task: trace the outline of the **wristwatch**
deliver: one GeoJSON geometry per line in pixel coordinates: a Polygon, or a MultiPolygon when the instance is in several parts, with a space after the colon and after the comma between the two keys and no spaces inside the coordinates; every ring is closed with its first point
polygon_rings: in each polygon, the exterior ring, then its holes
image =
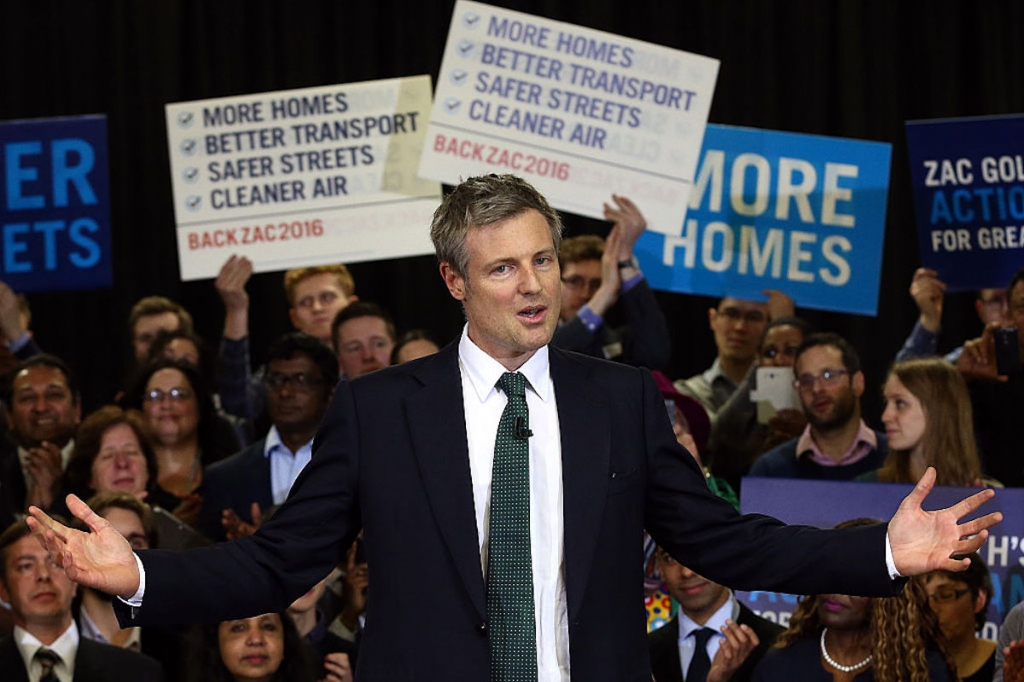
{"type": "Polygon", "coordinates": [[[639,263],[635,255],[631,255],[629,259],[617,261],[618,269],[623,269],[631,267],[639,270],[639,263]]]}

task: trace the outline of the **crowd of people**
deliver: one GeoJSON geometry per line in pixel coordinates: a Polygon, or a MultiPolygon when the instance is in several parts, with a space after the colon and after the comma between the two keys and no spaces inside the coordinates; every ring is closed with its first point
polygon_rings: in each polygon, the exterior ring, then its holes
{"type": "MultiPolygon", "coordinates": [[[[342,555],[334,571],[285,611],[194,628],[119,628],[107,594],[73,585],[29,533],[24,517],[30,505],[70,518],[64,496],[74,492],[119,530],[134,548],[185,549],[252,534],[273,514],[313,455],[314,438],[338,383],[437,352],[440,343],[422,330],[405,329],[380,306],[357,296],[354,279],[344,264],[308,267],[285,272],[284,288],[294,329],[267,348],[265,366],[252,367],[249,343],[251,261],[232,256],[214,284],[225,309],[223,334],[215,351],[195,333],[190,312],[170,299],[153,296],[138,301],[127,320],[135,355],[134,377],[112,403],[84,415],[74,370],[32,336],[27,301],[0,286],[0,330],[13,357],[2,394],[5,433],[0,443],[0,579],[0,626],[15,634],[0,646],[0,674],[23,666],[29,680],[84,679],[116,679],[353,680],[367,601],[370,570],[359,539],[342,555]]],[[[668,325],[632,251],[646,224],[640,209],[627,198],[615,196],[604,212],[612,226],[607,238],[582,236],[565,239],[558,248],[562,307],[552,346],[654,370],[676,438],[697,459],[713,491],[736,505],[746,476],[913,483],[934,466],[940,486],[1024,486],[1024,467],[1013,444],[1011,411],[1024,401],[1024,374],[997,375],[994,338],[997,328],[1024,325],[1024,270],[1002,289],[979,291],[977,308],[985,332],[944,358],[935,355],[945,287],[934,272],[919,269],[910,288],[921,313],[882,386],[868,385],[855,348],[840,335],[811,327],[782,292],[768,291],[764,302],[725,297],[707,314],[718,352],[706,372],[674,380],[663,375],[671,354],[668,325]],[[764,369],[783,375],[791,403],[782,407],[756,397],[769,376],[764,369]],[[870,428],[859,403],[866,390],[884,395],[883,431],[870,428]]],[[[703,578],[648,541],[648,593],[667,593],[671,612],[650,635],[650,655],[656,680],[793,680],[795,670],[811,679],[954,680],[1023,679],[1024,651],[1008,639],[998,645],[976,637],[993,591],[984,564],[974,555],[970,571],[912,578],[900,596],[883,600],[831,594],[805,596],[786,629],[757,617],[726,588],[703,578]]],[[[1004,632],[1017,632],[1021,617],[1015,609],[1004,632]]]]}

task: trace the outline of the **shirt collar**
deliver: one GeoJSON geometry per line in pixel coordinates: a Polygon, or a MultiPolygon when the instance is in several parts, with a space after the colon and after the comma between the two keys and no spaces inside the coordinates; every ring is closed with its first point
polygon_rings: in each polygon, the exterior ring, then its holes
{"type": "Polygon", "coordinates": [[[265,438],[264,452],[263,450],[264,457],[269,457],[271,453],[275,448],[283,446],[279,433],[275,425],[272,424],[265,438]]]}
{"type": "MultiPolygon", "coordinates": [[[[263,454],[265,458],[269,458],[273,452],[279,450],[284,453],[292,456],[299,453],[294,453],[284,444],[276,427],[272,424],[265,438],[263,454]]],[[[307,448],[311,448],[313,439],[311,439],[301,447],[300,451],[307,448]]]]}
{"type": "MultiPolygon", "coordinates": [[[[481,349],[468,337],[468,324],[464,329],[459,345],[459,360],[480,402],[485,402],[495,390],[500,377],[508,370],[496,360],[481,349]]],[[[548,346],[545,345],[534,353],[518,370],[526,377],[528,387],[545,403],[553,397],[552,383],[550,379],[548,346]]]]}
{"type": "MultiPolygon", "coordinates": [[[[61,450],[61,456],[62,470],[66,470],[69,461],[74,449],[74,440],[72,437],[61,450]]],[[[17,449],[20,462],[23,468],[27,465],[28,450],[19,445],[17,449]]]]}
{"type": "Polygon", "coordinates": [[[702,625],[698,624],[687,616],[681,609],[679,613],[679,641],[681,642],[691,635],[694,631],[703,628],[709,628],[719,634],[729,618],[736,622],[739,616],[739,605],[734,595],[730,590],[728,600],[702,625]]]}
{"type": "Polygon", "coordinates": [[[702,375],[703,378],[709,386],[713,386],[716,380],[721,380],[726,381],[731,387],[736,385],[723,371],[719,360],[717,356],[712,365],[702,375]]]}
{"type": "Polygon", "coordinates": [[[69,672],[69,678],[73,679],[75,659],[79,643],[79,632],[73,620],[67,629],[50,645],[45,645],[32,634],[16,625],[13,632],[13,638],[23,659],[26,671],[31,670],[31,665],[37,651],[44,646],[53,651],[60,657],[62,662],[69,672]]]}
{"type": "Polygon", "coordinates": [[[852,464],[867,456],[870,452],[877,449],[878,445],[877,434],[861,419],[856,437],[848,450],[838,461],[824,454],[813,439],[810,424],[805,428],[796,445],[797,458],[807,456],[815,462],[824,466],[840,466],[852,464]]]}
{"type": "MultiPolygon", "coordinates": [[[[87,610],[83,607],[80,612],[79,619],[80,637],[104,644],[112,644],[102,632],[92,619],[87,610]]],[[[141,651],[141,629],[138,627],[131,627],[128,639],[122,647],[136,651],[141,651]]]]}

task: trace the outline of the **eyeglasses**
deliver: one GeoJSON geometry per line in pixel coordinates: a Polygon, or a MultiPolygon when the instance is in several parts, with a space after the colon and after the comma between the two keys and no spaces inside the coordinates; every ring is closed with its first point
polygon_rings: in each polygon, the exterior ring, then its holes
{"type": "Polygon", "coordinates": [[[783,348],[780,348],[776,346],[771,346],[761,350],[761,356],[766,359],[774,359],[780,355],[783,355],[790,358],[795,358],[799,349],[799,346],[787,346],[783,348]]]}
{"type": "Polygon", "coordinates": [[[980,299],[981,304],[987,308],[998,309],[1002,310],[1008,308],[1008,298],[1003,294],[1002,296],[994,296],[988,299],[980,299]]]}
{"type": "Polygon", "coordinates": [[[948,588],[939,588],[934,593],[929,595],[929,600],[933,603],[939,604],[944,603],[948,603],[959,599],[970,591],[969,588],[958,589],[948,588]]]}
{"type": "Polygon", "coordinates": [[[312,375],[307,373],[285,374],[273,372],[266,375],[263,380],[267,388],[278,391],[289,385],[296,391],[311,391],[315,387],[324,383],[322,379],[319,379],[312,375]]]}
{"type": "Polygon", "coordinates": [[[564,286],[571,290],[577,291],[585,289],[594,294],[600,287],[602,280],[598,278],[590,279],[577,275],[576,276],[564,277],[561,280],[564,286]]]}
{"type": "Polygon", "coordinates": [[[799,377],[793,383],[794,388],[800,390],[811,390],[820,379],[824,387],[829,387],[833,385],[842,377],[848,374],[847,370],[839,369],[826,369],[818,376],[806,374],[799,377]]]}
{"type": "Polygon", "coordinates": [[[742,321],[748,324],[762,324],[767,321],[767,317],[764,312],[757,310],[749,310],[745,312],[737,308],[732,307],[728,307],[718,311],[718,315],[724,316],[730,323],[737,323],[742,321]]]}
{"type": "Polygon", "coordinates": [[[148,402],[159,403],[163,402],[165,398],[169,398],[171,402],[178,403],[186,401],[193,397],[193,392],[185,388],[180,388],[174,387],[165,392],[163,389],[153,389],[143,394],[143,401],[148,402]]]}

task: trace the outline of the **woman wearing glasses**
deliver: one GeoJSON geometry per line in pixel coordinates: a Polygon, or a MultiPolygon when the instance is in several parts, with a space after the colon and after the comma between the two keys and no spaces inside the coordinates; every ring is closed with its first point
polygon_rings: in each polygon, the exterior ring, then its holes
{"type": "Polygon", "coordinates": [[[126,406],[143,411],[145,427],[156,458],[156,483],[152,495],[164,506],[175,510],[175,516],[192,525],[196,522],[202,501],[197,491],[201,485],[203,467],[228,456],[241,449],[238,440],[230,426],[218,418],[209,393],[201,376],[194,366],[181,360],[161,359],[145,368],[125,398],[126,406]]]}
{"type": "Polygon", "coordinates": [[[970,566],[966,571],[954,573],[942,571],[935,571],[924,576],[924,583],[932,609],[936,612],[950,654],[955,660],[958,672],[963,682],[987,682],[993,679],[997,645],[995,641],[976,636],[985,625],[987,608],[992,596],[993,588],[988,569],[978,554],[969,554],[970,566]]]}
{"type": "Polygon", "coordinates": [[[733,488],[738,489],[741,477],[746,475],[755,460],[762,454],[786,441],[799,436],[808,423],[802,411],[793,409],[781,410],[765,423],[758,421],[758,405],[750,399],[750,393],[757,388],[757,367],[789,368],[794,365],[796,353],[804,338],[812,332],[811,325],[802,319],[794,317],[783,317],[772,321],[766,328],[759,345],[759,361],[716,415],[712,427],[709,446],[712,473],[726,480],[733,488]]]}

